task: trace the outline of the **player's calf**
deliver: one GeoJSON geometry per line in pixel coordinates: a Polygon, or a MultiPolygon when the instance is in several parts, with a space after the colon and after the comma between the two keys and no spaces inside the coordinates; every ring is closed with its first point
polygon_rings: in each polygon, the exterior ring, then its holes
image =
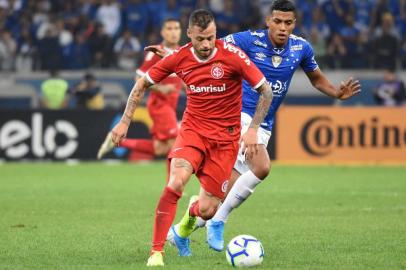
{"type": "Polygon", "coordinates": [[[271,166],[270,162],[264,161],[257,163],[252,163],[251,167],[251,171],[253,172],[255,176],[261,180],[263,180],[268,176],[270,172],[271,166]]]}
{"type": "Polygon", "coordinates": [[[258,153],[251,158],[253,159],[248,160],[249,169],[252,171],[255,176],[261,180],[263,180],[268,176],[270,172],[271,164],[268,153],[266,149],[265,145],[261,144],[259,146],[258,153]]]}

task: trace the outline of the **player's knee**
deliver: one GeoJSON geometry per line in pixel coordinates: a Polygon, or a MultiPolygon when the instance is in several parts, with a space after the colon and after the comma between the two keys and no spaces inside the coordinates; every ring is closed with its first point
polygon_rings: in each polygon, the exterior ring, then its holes
{"type": "Polygon", "coordinates": [[[212,206],[206,206],[208,207],[200,206],[199,204],[199,216],[204,220],[209,220],[215,215],[217,208],[218,207],[212,206]]]}
{"type": "Polygon", "coordinates": [[[271,167],[271,165],[269,161],[265,161],[258,164],[254,164],[256,165],[252,166],[252,171],[256,177],[257,176],[259,179],[263,180],[269,175],[271,167]]]}
{"type": "Polygon", "coordinates": [[[154,151],[156,156],[166,156],[168,154],[169,150],[167,146],[162,144],[154,144],[154,151]]]}
{"type": "Polygon", "coordinates": [[[155,149],[155,155],[158,156],[166,156],[168,151],[166,151],[168,150],[162,147],[158,147],[156,148],[155,149]]]}
{"type": "Polygon", "coordinates": [[[185,176],[181,175],[183,174],[175,173],[171,173],[168,185],[169,187],[178,192],[182,193],[184,189],[186,181],[185,176]]]}

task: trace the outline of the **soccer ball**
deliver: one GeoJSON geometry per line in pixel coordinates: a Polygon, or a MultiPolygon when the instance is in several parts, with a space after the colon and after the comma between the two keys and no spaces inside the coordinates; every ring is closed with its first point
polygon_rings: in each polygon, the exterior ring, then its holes
{"type": "Polygon", "coordinates": [[[262,245],[259,240],[252,236],[248,235],[240,235],[233,238],[229,243],[227,247],[226,254],[226,258],[229,264],[235,267],[249,267],[258,265],[262,263],[264,255],[264,250],[262,245]]]}

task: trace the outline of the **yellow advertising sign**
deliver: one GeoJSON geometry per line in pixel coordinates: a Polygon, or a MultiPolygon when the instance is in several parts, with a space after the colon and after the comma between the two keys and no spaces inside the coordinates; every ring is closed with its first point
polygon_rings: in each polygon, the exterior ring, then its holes
{"type": "Polygon", "coordinates": [[[317,107],[285,106],[280,109],[277,116],[277,159],[284,161],[328,161],[349,162],[353,161],[360,162],[406,162],[406,108],[370,107],[317,107]]]}

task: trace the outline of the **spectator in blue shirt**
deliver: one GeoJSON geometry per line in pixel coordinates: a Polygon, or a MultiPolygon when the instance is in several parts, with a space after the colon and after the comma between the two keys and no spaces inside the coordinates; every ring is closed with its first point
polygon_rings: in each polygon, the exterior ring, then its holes
{"type": "Polygon", "coordinates": [[[359,38],[360,30],[355,27],[353,15],[349,14],[346,17],[346,26],[342,28],[340,32],[345,50],[342,66],[344,68],[358,68],[362,65],[358,56],[359,52],[359,38]]]}
{"type": "Polygon", "coordinates": [[[74,38],[74,42],[71,44],[67,50],[66,66],[64,67],[71,69],[84,69],[89,68],[90,64],[90,52],[87,40],[86,39],[84,33],[76,33],[74,38]]]}
{"type": "Polygon", "coordinates": [[[220,13],[215,14],[217,29],[217,35],[220,37],[226,36],[230,33],[234,32],[238,32],[239,28],[240,21],[236,14],[237,13],[235,9],[234,2],[231,0],[225,0],[224,3],[224,11],[220,13]]]}
{"type": "Polygon", "coordinates": [[[345,16],[350,13],[352,12],[352,10],[353,6],[346,0],[327,0],[322,6],[323,12],[324,12],[326,16],[327,22],[329,24],[331,31],[335,33],[339,33],[341,28],[345,27],[345,16]]]}
{"type": "Polygon", "coordinates": [[[124,10],[124,15],[126,23],[126,27],[131,31],[133,35],[139,36],[143,36],[147,29],[148,24],[149,10],[147,3],[141,0],[129,0],[124,10]]]}

